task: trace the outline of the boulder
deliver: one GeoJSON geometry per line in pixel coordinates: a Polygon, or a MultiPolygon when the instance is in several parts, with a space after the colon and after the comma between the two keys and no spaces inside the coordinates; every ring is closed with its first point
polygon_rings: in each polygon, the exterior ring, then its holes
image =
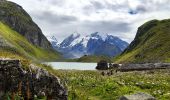
{"type": "Polygon", "coordinates": [[[117,69],[121,66],[118,64],[111,64],[111,62],[109,65],[109,69],[117,69]]]}
{"type": "Polygon", "coordinates": [[[0,100],[4,100],[5,99],[4,96],[5,94],[10,93],[10,97],[12,98],[15,94],[17,94],[25,99],[23,100],[33,100],[35,96],[46,96],[48,99],[53,100],[67,100],[67,91],[64,87],[60,82],[59,78],[51,74],[47,71],[32,64],[26,68],[23,69],[23,67],[20,62],[20,60],[11,60],[5,59],[7,60],[1,59],[0,60],[0,100]]]}
{"type": "Polygon", "coordinates": [[[104,60],[101,60],[101,61],[97,63],[96,69],[99,70],[107,70],[108,68],[108,62],[104,60]]]}
{"type": "Polygon", "coordinates": [[[141,93],[131,94],[133,95],[127,95],[120,97],[120,99],[118,100],[155,100],[157,99],[152,96],[148,94],[144,93],[139,92],[141,93]]]}

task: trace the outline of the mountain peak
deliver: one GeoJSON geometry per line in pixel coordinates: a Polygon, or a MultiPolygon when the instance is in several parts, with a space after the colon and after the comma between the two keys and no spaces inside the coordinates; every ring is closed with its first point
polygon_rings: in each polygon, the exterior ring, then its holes
{"type": "Polygon", "coordinates": [[[19,5],[15,3],[5,0],[0,0],[1,1],[0,4],[0,21],[7,25],[14,30],[19,33],[23,36],[31,43],[36,46],[37,46],[47,49],[51,49],[52,47],[50,43],[44,35],[41,30],[35,22],[33,22],[33,21],[29,14],[19,5]]]}
{"type": "Polygon", "coordinates": [[[58,41],[55,36],[47,36],[47,39],[51,42],[55,42],[53,41],[57,42],[58,42],[58,41]]]}
{"type": "Polygon", "coordinates": [[[71,43],[75,42],[73,41],[80,37],[80,34],[76,32],[72,34],[63,40],[60,45],[62,48],[68,47],[69,46],[73,44],[71,43]]]}
{"type": "Polygon", "coordinates": [[[70,37],[75,38],[81,37],[80,36],[80,34],[76,32],[72,34],[71,33],[70,37]]]}
{"type": "Polygon", "coordinates": [[[58,48],[56,45],[56,50],[57,50],[64,54],[65,57],[68,58],[80,57],[86,54],[91,55],[101,55],[110,56],[114,56],[121,53],[128,45],[128,43],[123,41],[117,37],[117,38],[111,35],[110,35],[103,33],[97,32],[95,32],[89,35],[84,36],[77,33],[72,34],[63,40],[61,44],[60,43],[58,48]]]}
{"type": "Polygon", "coordinates": [[[105,33],[95,32],[96,33],[92,33],[90,36],[94,39],[98,38],[96,39],[102,39],[104,42],[107,37],[109,35],[105,33]]]}

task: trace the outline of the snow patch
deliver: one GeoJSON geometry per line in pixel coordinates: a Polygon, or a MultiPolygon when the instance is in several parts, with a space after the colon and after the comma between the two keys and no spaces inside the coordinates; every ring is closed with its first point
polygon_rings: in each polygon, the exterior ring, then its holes
{"type": "Polygon", "coordinates": [[[54,37],[56,36],[47,36],[47,39],[51,42],[58,42],[56,38],[54,37]]]}
{"type": "Polygon", "coordinates": [[[80,36],[80,34],[78,33],[73,33],[71,36],[74,38],[76,38],[80,36]]]}
{"type": "Polygon", "coordinates": [[[80,37],[78,38],[77,38],[71,42],[70,46],[74,46],[82,41],[82,38],[80,37]]]}
{"type": "Polygon", "coordinates": [[[90,38],[91,37],[87,36],[86,37],[82,39],[81,44],[85,47],[87,47],[88,42],[90,38]]]}
{"type": "Polygon", "coordinates": [[[54,47],[60,46],[59,45],[58,41],[55,36],[47,36],[47,38],[51,43],[54,47]]]}
{"type": "Polygon", "coordinates": [[[91,34],[91,39],[102,39],[104,42],[108,36],[108,34],[104,33],[96,32],[91,34]]]}

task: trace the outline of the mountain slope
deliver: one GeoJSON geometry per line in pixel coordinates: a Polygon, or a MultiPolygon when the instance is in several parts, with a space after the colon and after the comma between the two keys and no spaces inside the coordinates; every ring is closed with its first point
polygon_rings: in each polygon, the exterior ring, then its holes
{"type": "Polygon", "coordinates": [[[34,45],[44,48],[48,49],[51,48],[51,44],[50,43],[42,33],[40,28],[35,24],[27,12],[20,6],[19,5],[9,1],[4,0],[0,0],[0,21],[4,23],[23,36],[31,43],[34,45]]]}
{"type": "Polygon", "coordinates": [[[170,19],[166,19],[168,20],[160,20],[162,21],[157,20],[153,20],[146,23],[139,27],[135,38],[132,42],[122,54],[116,58],[115,59],[116,62],[119,63],[137,63],[154,62],[170,62],[170,19]]]}
{"type": "Polygon", "coordinates": [[[53,50],[53,49],[50,43],[41,31],[41,29],[34,23],[28,13],[23,10],[22,7],[12,2],[7,1],[5,0],[1,0],[0,3],[0,57],[13,57],[26,58],[39,61],[48,60],[55,60],[59,58],[61,56],[60,55],[57,51],[53,50]]]}
{"type": "Polygon", "coordinates": [[[124,41],[123,41],[117,37],[110,35],[97,32],[91,34],[90,35],[82,36],[79,34],[78,33],[72,34],[68,37],[63,40],[60,44],[57,44],[57,39],[54,43],[55,39],[49,38],[49,39],[53,45],[54,48],[62,53],[63,53],[65,58],[78,58],[83,56],[84,55],[89,55],[106,56],[111,57],[121,53],[128,45],[128,43],[124,41]]]}
{"type": "Polygon", "coordinates": [[[103,56],[94,56],[96,55],[90,56],[92,55],[88,56],[84,55],[86,56],[83,56],[77,59],[72,59],[69,61],[80,62],[98,62],[102,60],[104,60],[110,62],[111,62],[111,59],[109,57],[103,56]]]}
{"type": "Polygon", "coordinates": [[[14,31],[9,27],[1,22],[0,23],[0,57],[14,57],[19,56],[30,59],[34,60],[38,60],[37,59],[42,61],[43,60],[52,60],[57,59],[60,55],[58,53],[51,50],[44,49],[33,45],[27,41],[27,39],[20,34],[15,31],[14,31]],[[8,55],[5,55],[6,54],[8,55]]]}

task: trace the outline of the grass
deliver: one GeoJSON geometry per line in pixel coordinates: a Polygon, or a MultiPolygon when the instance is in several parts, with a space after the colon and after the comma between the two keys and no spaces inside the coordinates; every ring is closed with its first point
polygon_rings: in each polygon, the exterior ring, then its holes
{"type": "Polygon", "coordinates": [[[155,20],[146,23],[140,27],[135,38],[133,43],[131,43],[131,44],[120,56],[116,57],[113,61],[114,61],[117,63],[139,63],[156,62],[170,62],[170,38],[169,40],[170,34],[170,20],[163,20],[161,21],[155,20]]]}
{"type": "Polygon", "coordinates": [[[89,55],[85,55],[85,56],[75,59],[66,59],[62,61],[73,62],[98,62],[102,60],[107,60],[105,61],[111,62],[111,58],[106,56],[101,56],[89,55]]]}
{"type": "MultiPolygon", "coordinates": [[[[36,64],[40,67],[46,70],[60,78],[61,82],[68,90],[68,99],[71,100],[116,100],[123,95],[128,95],[140,92],[142,92],[150,94],[159,100],[169,100],[170,96],[170,76],[169,78],[170,73],[170,69],[168,70],[162,70],[142,71],[126,72],[122,72],[114,73],[114,74],[110,76],[106,75],[102,76],[100,71],[90,71],[70,70],[54,70],[51,66],[43,64],[36,64]]],[[[40,99],[36,98],[35,100],[46,100],[44,99],[40,99]]],[[[28,64],[27,60],[25,63],[28,64]]]]}
{"type": "Polygon", "coordinates": [[[126,72],[124,73],[120,72],[113,74],[115,75],[110,76],[104,75],[106,76],[102,76],[99,71],[86,71],[66,70],[58,70],[52,72],[59,77],[68,89],[69,91],[69,100],[117,100],[120,96],[125,95],[133,94],[134,93],[141,92],[148,93],[155,97],[159,100],[168,100],[170,97],[170,79],[169,74],[170,76],[170,70],[157,70],[153,71],[137,72],[126,72]]]}
{"type": "MultiPolygon", "coordinates": [[[[26,40],[25,37],[24,37],[15,31],[14,31],[11,29],[6,25],[1,22],[0,23],[0,36],[2,36],[6,43],[7,41],[8,45],[9,46],[1,48],[1,50],[3,52],[0,52],[1,53],[9,51],[7,52],[11,53],[10,52],[14,53],[13,56],[18,55],[24,57],[26,57],[33,60],[37,60],[37,59],[42,61],[43,60],[47,61],[50,60],[58,59],[60,56],[59,54],[51,50],[44,49],[33,45],[26,40]],[[13,52],[14,51],[16,52],[13,52]]],[[[4,54],[0,54],[2,57],[3,55],[4,54]]]]}
{"type": "MultiPolygon", "coordinates": [[[[69,94],[68,96],[69,100],[116,100],[123,95],[127,95],[139,92],[143,92],[151,94],[159,100],[168,100],[170,97],[170,70],[160,70],[140,72],[125,72],[127,73],[118,72],[111,76],[102,76],[100,71],[87,71],[65,70],[55,70],[51,67],[47,65],[41,64],[35,64],[51,73],[52,73],[60,78],[62,83],[67,87],[69,94]]],[[[144,41],[132,51],[117,57],[116,60],[118,62],[137,62],[151,60],[158,58],[166,62],[170,62],[170,57],[169,46],[170,42],[169,37],[169,31],[168,27],[170,24],[165,22],[161,21],[158,26],[151,29],[144,35],[139,38],[144,41]],[[154,36],[151,35],[155,32],[154,36]],[[164,44],[164,46],[161,45],[164,44]]],[[[5,57],[16,59],[20,59],[24,69],[27,69],[29,64],[36,60],[41,60],[47,61],[52,59],[56,59],[60,56],[57,53],[37,47],[29,43],[24,37],[1,22],[0,23],[0,34],[9,46],[0,48],[0,57],[5,57]]],[[[110,60],[108,58],[102,57],[101,58],[96,56],[91,57],[85,56],[79,59],[76,59],[76,61],[83,62],[87,62],[91,61],[93,62],[97,62],[102,59],[110,60]]],[[[41,98],[44,99],[46,98],[41,98]]]]}
{"type": "MultiPolygon", "coordinates": [[[[0,58],[4,58],[19,59],[21,62],[22,66],[24,70],[29,70],[29,65],[33,63],[38,66],[42,68],[44,68],[52,72],[53,70],[53,69],[46,65],[39,64],[40,61],[49,61],[53,60],[54,61],[60,57],[60,54],[52,50],[46,49],[41,48],[33,45],[26,40],[26,38],[21,35],[15,31],[14,31],[6,25],[4,23],[0,22],[0,58]]],[[[16,93],[14,98],[16,99],[14,100],[25,100],[19,96],[18,93],[16,93]]],[[[7,99],[10,100],[12,94],[8,93],[5,96],[5,98],[9,98],[7,99]]],[[[46,100],[45,96],[40,99],[41,98],[35,98],[35,100],[46,100]]]]}

